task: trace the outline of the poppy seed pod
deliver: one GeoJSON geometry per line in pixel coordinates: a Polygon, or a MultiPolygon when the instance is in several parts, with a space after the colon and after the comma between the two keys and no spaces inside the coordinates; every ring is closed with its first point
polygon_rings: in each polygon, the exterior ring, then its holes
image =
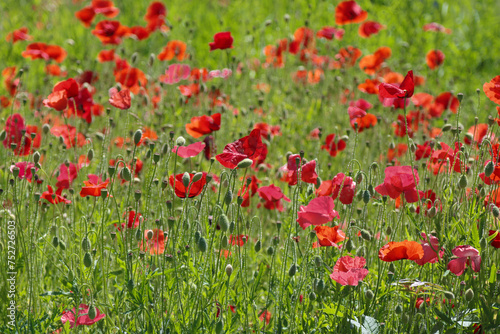
{"type": "Polygon", "coordinates": [[[225,269],[227,275],[229,278],[232,274],[233,270],[233,268],[231,264],[228,264],[225,269]]]}
{"type": "Polygon", "coordinates": [[[200,252],[206,252],[207,248],[207,243],[205,238],[201,236],[197,243],[198,248],[200,252]]]}
{"type": "Polygon", "coordinates": [[[459,100],[460,103],[462,101],[464,94],[462,93],[458,93],[457,95],[457,99],[459,100]]]}
{"type": "Polygon", "coordinates": [[[142,131],[143,130],[139,129],[137,130],[136,130],[133,137],[135,145],[138,145],[141,140],[142,136],[142,131]]]}
{"type": "Polygon", "coordinates": [[[103,200],[107,198],[108,194],[108,190],[105,188],[104,188],[100,190],[100,195],[103,200]]]}
{"type": "Polygon", "coordinates": [[[490,160],[485,167],[484,172],[486,177],[490,177],[494,171],[494,165],[493,161],[490,160]]]}
{"type": "Polygon", "coordinates": [[[221,230],[225,232],[226,231],[229,229],[229,221],[228,217],[224,214],[223,213],[220,217],[219,215],[218,224],[220,226],[221,230]]]}
{"type": "Polygon", "coordinates": [[[187,188],[189,185],[191,180],[190,175],[188,172],[185,172],[182,177],[182,182],[185,188],[187,188]]]}
{"type": "Polygon", "coordinates": [[[15,178],[17,178],[20,172],[20,168],[16,166],[12,168],[12,172],[15,178]]]}
{"type": "Polygon", "coordinates": [[[130,181],[132,177],[130,169],[128,167],[124,167],[121,171],[120,173],[122,178],[126,181],[130,181]]]}
{"type": "Polygon", "coordinates": [[[88,252],[87,252],[84,254],[83,263],[85,266],[85,267],[89,268],[92,264],[92,257],[90,253],[88,252]]]}
{"type": "Polygon", "coordinates": [[[245,158],[237,164],[237,168],[240,169],[244,169],[250,167],[253,163],[253,161],[251,159],[247,158],[245,158]]]}
{"type": "Polygon", "coordinates": [[[181,136],[179,136],[176,140],[176,146],[184,146],[186,142],[185,138],[181,136]]]}

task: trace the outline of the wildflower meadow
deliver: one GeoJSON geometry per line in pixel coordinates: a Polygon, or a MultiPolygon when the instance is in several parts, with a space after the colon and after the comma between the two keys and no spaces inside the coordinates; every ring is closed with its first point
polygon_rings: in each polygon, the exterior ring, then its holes
{"type": "Polygon", "coordinates": [[[486,333],[500,333],[500,76],[499,1],[377,0],[340,1],[336,0],[186,0],[182,1],[78,0],[5,0],[0,2],[0,142],[0,333],[486,333]]]}

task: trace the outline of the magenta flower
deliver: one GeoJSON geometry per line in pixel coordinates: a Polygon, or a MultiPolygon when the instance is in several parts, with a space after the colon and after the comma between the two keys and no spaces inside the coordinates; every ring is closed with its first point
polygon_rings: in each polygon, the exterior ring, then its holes
{"type": "Polygon", "coordinates": [[[189,65],[185,64],[171,64],[165,72],[165,74],[162,78],[163,82],[170,85],[175,84],[181,81],[181,80],[185,80],[189,78],[191,71],[191,69],[189,65]]]}
{"type": "Polygon", "coordinates": [[[72,183],[77,177],[78,171],[78,167],[73,163],[69,163],[69,166],[65,166],[67,165],[63,163],[59,165],[59,176],[58,174],[56,186],[58,188],[68,189],[72,183]]]}
{"type": "Polygon", "coordinates": [[[424,251],[424,256],[420,259],[412,260],[416,263],[421,266],[427,263],[435,263],[439,261],[439,258],[442,258],[444,255],[444,249],[439,250],[439,239],[431,235],[427,236],[426,234],[422,232],[421,235],[423,239],[421,240],[421,244],[424,251]],[[438,249],[439,251],[439,257],[438,254],[438,249]]]}
{"type": "Polygon", "coordinates": [[[90,319],[88,315],[89,310],[89,306],[84,304],[80,304],[78,314],[76,315],[75,307],[70,312],[66,312],[61,316],[61,320],[63,324],[69,321],[71,325],[70,324],[70,328],[75,328],[75,314],[77,317],[76,322],[76,326],[80,326],[82,325],[89,326],[104,318],[105,314],[101,313],[97,307],[96,310],[96,315],[94,319],[90,319]]]}
{"type": "Polygon", "coordinates": [[[35,170],[39,170],[36,168],[34,163],[30,162],[19,162],[11,166],[10,170],[13,171],[14,167],[18,167],[19,169],[18,179],[25,179],[31,182],[33,176],[32,173],[31,168],[35,168],[35,170]]]}
{"type": "Polygon", "coordinates": [[[312,199],[307,206],[301,206],[298,213],[298,217],[297,221],[301,227],[305,230],[308,226],[313,225],[322,225],[327,223],[331,221],[335,218],[340,219],[338,212],[334,210],[334,200],[330,197],[324,196],[312,199]]]}
{"type": "Polygon", "coordinates": [[[368,269],[364,268],[366,264],[366,260],[362,257],[357,257],[343,256],[337,260],[332,273],[330,276],[331,279],[344,286],[346,285],[357,286],[359,282],[363,280],[367,275],[369,273],[368,269]]]}
{"type": "Polygon", "coordinates": [[[177,154],[179,157],[184,158],[188,158],[197,156],[197,155],[205,149],[206,144],[203,142],[197,142],[186,146],[181,146],[179,147],[175,146],[172,150],[172,152],[177,154]]]}
{"type": "Polygon", "coordinates": [[[376,187],[375,190],[380,194],[384,196],[388,196],[395,199],[402,194],[404,194],[406,201],[409,203],[417,202],[419,198],[419,194],[417,193],[416,186],[419,182],[418,172],[415,169],[412,174],[412,167],[408,166],[394,166],[385,168],[385,177],[384,182],[376,187]]]}
{"type": "Polygon", "coordinates": [[[467,245],[462,245],[454,248],[452,251],[453,254],[459,258],[452,259],[448,264],[448,269],[457,276],[461,276],[465,270],[467,264],[476,272],[480,272],[481,258],[478,250],[471,246],[467,245]]]}

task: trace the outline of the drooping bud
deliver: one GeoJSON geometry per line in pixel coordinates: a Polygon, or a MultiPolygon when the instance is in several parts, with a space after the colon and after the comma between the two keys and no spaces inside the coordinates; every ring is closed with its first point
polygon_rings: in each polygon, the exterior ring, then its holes
{"type": "Polygon", "coordinates": [[[292,264],[290,268],[288,273],[290,277],[292,277],[296,274],[297,270],[297,266],[296,264],[292,264]]]}
{"type": "Polygon", "coordinates": [[[257,241],[254,246],[254,250],[255,252],[259,252],[261,250],[261,246],[262,244],[260,239],[258,240],[257,241]]]}
{"type": "Polygon", "coordinates": [[[202,253],[206,252],[207,248],[207,243],[205,238],[204,237],[200,237],[197,244],[199,251],[204,252],[202,253]]]}
{"type": "Polygon", "coordinates": [[[232,191],[230,190],[228,190],[225,195],[224,200],[224,201],[226,205],[230,205],[232,201],[232,196],[233,198],[232,191]]]}
{"type": "Polygon", "coordinates": [[[224,214],[223,214],[219,216],[218,223],[222,231],[226,232],[229,228],[229,221],[228,217],[224,214]]]}
{"type": "Polygon", "coordinates": [[[452,292],[448,291],[444,291],[444,296],[448,299],[450,300],[455,299],[455,295],[452,292]]]}
{"type": "Polygon", "coordinates": [[[361,237],[366,240],[369,241],[372,239],[372,235],[371,234],[368,230],[362,229],[361,232],[361,237]]]}
{"type": "Polygon", "coordinates": [[[121,171],[121,177],[126,181],[130,181],[132,176],[131,173],[130,169],[128,167],[124,167],[121,171]]]}
{"type": "Polygon", "coordinates": [[[250,167],[253,163],[254,162],[250,159],[246,158],[242,160],[242,161],[237,164],[237,168],[240,169],[244,169],[250,167]]]}
{"type": "Polygon", "coordinates": [[[465,297],[466,301],[470,302],[474,297],[474,291],[470,288],[468,289],[467,289],[465,293],[465,297]]]}
{"type": "Polygon", "coordinates": [[[370,289],[369,289],[365,291],[365,296],[368,300],[372,300],[374,298],[374,294],[372,290],[370,289]]]}
{"type": "Polygon", "coordinates": [[[87,251],[84,255],[83,262],[85,266],[85,267],[89,268],[92,264],[92,257],[90,253],[88,252],[87,251]]]}
{"type": "Polygon", "coordinates": [[[451,130],[452,126],[452,124],[448,123],[446,124],[442,127],[442,132],[447,132],[451,130]]]}
{"type": "Polygon", "coordinates": [[[152,230],[148,230],[147,233],[147,238],[148,240],[152,240],[154,235],[154,232],[152,230]]]}
{"type": "Polygon", "coordinates": [[[84,237],[81,244],[82,250],[86,251],[86,252],[90,250],[91,248],[91,243],[88,237],[84,237]]]}
{"type": "Polygon", "coordinates": [[[91,147],[91,150],[90,148],[87,154],[87,159],[90,161],[92,161],[94,156],[94,151],[91,147]]]}
{"type": "Polygon", "coordinates": [[[135,146],[136,145],[138,145],[141,140],[142,136],[142,131],[143,130],[139,129],[135,131],[133,139],[134,139],[135,146]]]}
{"type": "Polygon", "coordinates": [[[203,175],[203,173],[201,172],[196,173],[193,177],[192,183],[193,181],[193,183],[198,181],[201,180],[201,179],[203,175]]]}
{"type": "Polygon", "coordinates": [[[485,167],[484,172],[486,177],[490,177],[494,171],[494,166],[495,168],[493,161],[489,161],[485,167]]]}
{"type": "Polygon", "coordinates": [[[97,314],[96,313],[96,309],[94,305],[91,305],[89,308],[88,312],[88,316],[91,320],[95,319],[97,314]]]}

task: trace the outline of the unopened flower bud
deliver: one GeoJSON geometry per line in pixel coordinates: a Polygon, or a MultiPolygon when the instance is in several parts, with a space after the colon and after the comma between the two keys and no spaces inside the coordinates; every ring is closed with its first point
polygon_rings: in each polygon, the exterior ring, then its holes
{"type": "Polygon", "coordinates": [[[490,177],[494,171],[495,166],[494,165],[493,161],[490,160],[485,167],[484,172],[486,177],[490,177]]]}
{"type": "Polygon", "coordinates": [[[87,159],[90,161],[92,161],[94,156],[94,151],[91,147],[91,150],[90,148],[87,154],[87,159]]]}
{"type": "Polygon", "coordinates": [[[448,291],[444,291],[444,294],[445,298],[450,299],[448,300],[452,300],[455,299],[455,295],[452,292],[448,291]]]}
{"type": "Polygon", "coordinates": [[[467,289],[465,293],[465,297],[466,301],[470,302],[474,297],[474,291],[470,288],[468,289],[467,289]]]}
{"type": "Polygon", "coordinates": [[[152,240],[154,235],[154,232],[152,230],[148,230],[147,233],[147,238],[148,240],[152,240]]]}
{"type": "Polygon", "coordinates": [[[185,188],[187,188],[189,185],[191,181],[191,178],[189,173],[187,172],[185,172],[182,177],[182,182],[185,188]]]}
{"type": "Polygon", "coordinates": [[[84,255],[83,262],[86,268],[87,266],[87,268],[91,267],[92,263],[92,257],[90,253],[88,252],[87,251],[84,255]]]}
{"type": "Polygon", "coordinates": [[[254,246],[254,250],[255,252],[259,252],[261,250],[261,246],[262,244],[260,239],[258,240],[257,241],[254,246]]]}
{"type": "Polygon", "coordinates": [[[139,129],[137,130],[136,130],[133,137],[135,145],[138,145],[141,140],[142,136],[142,131],[143,130],[139,129]]]}
{"type": "Polygon", "coordinates": [[[200,237],[197,244],[199,251],[205,253],[207,249],[207,243],[205,238],[204,237],[200,237]]]}
{"type": "Polygon", "coordinates": [[[40,155],[40,154],[37,150],[33,155],[33,160],[35,164],[38,164],[41,156],[40,155]]]}
{"type": "Polygon", "coordinates": [[[447,132],[451,130],[452,126],[452,124],[448,123],[449,124],[445,124],[442,128],[442,132],[447,132]]]}
{"type": "Polygon", "coordinates": [[[371,234],[368,230],[362,229],[361,232],[361,237],[366,240],[369,241],[372,239],[372,235],[371,234]]]}
{"type": "Polygon", "coordinates": [[[225,269],[227,275],[229,278],[232,274],[233,270],[233,268],[231,264],[228,264],[225,269]]]}
{"type": "Polygon", "coordinates": [[[121,171],[121,177],[126,181],[130,181],[132,176],[131,173],[130,169],[128,167],[124,167],[121,171]]]}
{"type": "Polygon", "coordinates": [[[492,204],[491,206],[491,210],[494,217],[497,218],[500,216],[500,210],[496,205],[492,204]]]}
{"type": "Polygon", "coordinates": [[[201,180],[202,176],[203,178],[203,173],[201,172],[196,173],[193,177],[192,183],[193,181],[193,183],[198,181],[201,180]]]}
{"type": "Polygon", "coordinates": [[[292,277],[296,274],[297,270],[297,266],[296,264],[292,264],[290,268],[288,273],[290,277],[292,277]]]}
{"type": "Polygon", "coordinates": [[[369,289],[365,291],[365,296],[368,300],[372,300],[374,298],[374,294],[372,290],[370,289],[369,289]]]}
{"type": "Polygon", "coordinates": [[[181,146],[185,145],[185,141],[186,142],[184,137],[180,136],[176,139],[176,146],[181,146]]]}
{"type": "Polygon", "coordinates": [[[244,169],[250,167],[253,163],[254,162],[250,159],[246,158],[242,160],[242,161],[237,164],[237,168],[240,169],[244,169]]]}
{"type": "Polygon", "coordinates": [[[460,189],[463,189],[467,187],[467,178],[465,174],[462,174],[459,180],[458,185],[460,189]]]}
{"type": "Polygon", "coordinates": [[[220,215],[218,220],[218,224],[222,231],[226,232],[229,228],[229,221],[228,217],[224,214],[220,215]]]}

